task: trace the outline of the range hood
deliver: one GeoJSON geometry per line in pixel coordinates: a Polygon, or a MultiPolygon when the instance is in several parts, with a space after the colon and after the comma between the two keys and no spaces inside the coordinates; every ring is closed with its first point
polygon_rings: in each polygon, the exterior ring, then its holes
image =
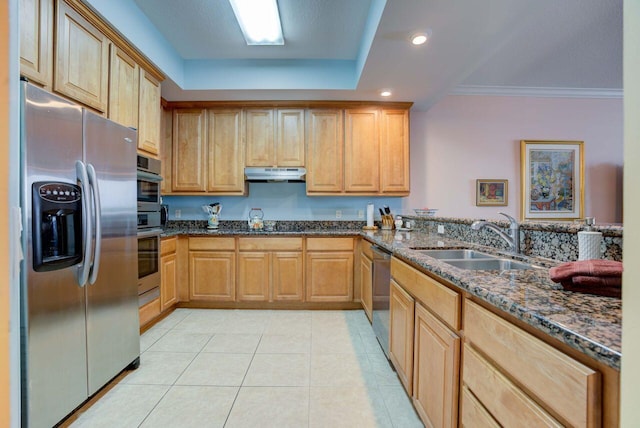
{"type": "Polygon", "coordinates": [[[251,182],[305,182],[306,169],[301,167],[245,167],[245,180],[251,182]]]}

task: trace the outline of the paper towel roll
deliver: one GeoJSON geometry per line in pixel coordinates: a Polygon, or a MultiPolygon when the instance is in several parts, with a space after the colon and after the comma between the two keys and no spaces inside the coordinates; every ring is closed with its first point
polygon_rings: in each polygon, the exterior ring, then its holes
{"type": "Polygon", "coordinates": [[[373,203],[369,203],[367,206],[366,219],[367,227],[372,227],[373,225],[374,207],[373,203]]]}
{"type": "Polygon", "coordinates": [[[580,231],[578,234],[578,240],[579,260],[586,260],[597,259],[601,258],[601,248],[602,234],[601,232],[587,231],[580,231]]]}

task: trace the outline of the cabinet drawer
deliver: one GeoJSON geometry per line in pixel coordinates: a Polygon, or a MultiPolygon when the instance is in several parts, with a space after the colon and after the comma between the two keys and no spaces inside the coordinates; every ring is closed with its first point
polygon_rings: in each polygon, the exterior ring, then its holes
{"type": "Polygon", "coordinates": [[[302,251],[302,237],[288,237],[284,238],[272,237],[262,238],[250,237],[248,238],[239,238],[238,243],[238,247],[240,251],[253,251],[257,250],[276,251],[284,250],[287,251],[302,251]]]}
{"type": "Polygon", "coordinates": [[[482,404],[496,419],[503,426],[536,427],[546,426],[551,427],[558,427],[563,426],[537,404],[469,346],[465,345],[464,352],[463,382],[469,388],[482,404]]]}
{"type": "Polygon", "coordinates": [[[465,385],[462,388],[461,400],[462,404],[461,415],[461,423],[462,427],[489,428],[499,428],[500,426],[473,395],[465,385]]]}
{"type": "Polygon", "coordinates": [[[349,251],[353,250],[353,238],[307,238],[307,251],[349,251]]]}
{"type": "Polygon", "coordinates": [[[417,300],[434,313],[455,330],[460,330],[460,317],[461,297],[459,293],[453,290],[404,263],[395,258],[392,258],[391,265],[391,276],[410,294],[417,300]]]}
{"type": "Polygon", "coordinates": [[[235,238],[231,237],[189,237],[189,250],[216,250],[235,251],[235,238]]]}
{"type": "Polygon", "coordinates": [[[169,254],[172,253],[176,252],[177,239],[176,237],[172,237],[170,238],[163,238],[161,241],[161,255],[169,254]]]}
{"type": "Polygon", "coordinates": [[[361,253],[365,255],[371,260],[373,259],[373,253],[371,249],[371,245],[368,241],[362,240],[360,244],[361,252],[361,253]]]}
{"type": "Polygon", "coordinates": [[[539,402],[543,403],[567,423],[573,426],[599,426],[601,410],[600,374],[566,355],[475,303],[467,300],[465,306],[465,339],[480,350],[505,372],[519,383],[539,402]]]}

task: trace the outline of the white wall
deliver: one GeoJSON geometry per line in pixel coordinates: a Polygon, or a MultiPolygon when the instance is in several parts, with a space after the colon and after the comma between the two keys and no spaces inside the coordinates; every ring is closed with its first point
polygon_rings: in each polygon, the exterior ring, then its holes
{"type": "Polygon", "coordinates": [[[580,140],[585,142],[585,216],[594,216],[599,223],[622,222],[623,104],[621,99],[583,99],[485,96],[448,96],[426,112],[411,112],[411,196],[404,201],[407,207],[426,207],[439,209],[438,215],[455,217],[496,218],[497,211],[504,211],[516,217],[520,217],[520,140],[580,140]],[[475,207],[475,185],[478,178],[509,179],[508,207],[475,207]]]}

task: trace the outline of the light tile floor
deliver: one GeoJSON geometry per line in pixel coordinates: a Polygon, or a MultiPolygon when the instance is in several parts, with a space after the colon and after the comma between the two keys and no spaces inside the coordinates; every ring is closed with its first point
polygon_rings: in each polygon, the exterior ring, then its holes
{"type": "Polygon", "coordinates": [[[408,397],[379,346],[364,311],[299,311],[178,309],[141,336],[141,366],[125,377],[76,420],[71,427],[169,427],[174,428],[199,427],[422,427],[408,397]]]}

